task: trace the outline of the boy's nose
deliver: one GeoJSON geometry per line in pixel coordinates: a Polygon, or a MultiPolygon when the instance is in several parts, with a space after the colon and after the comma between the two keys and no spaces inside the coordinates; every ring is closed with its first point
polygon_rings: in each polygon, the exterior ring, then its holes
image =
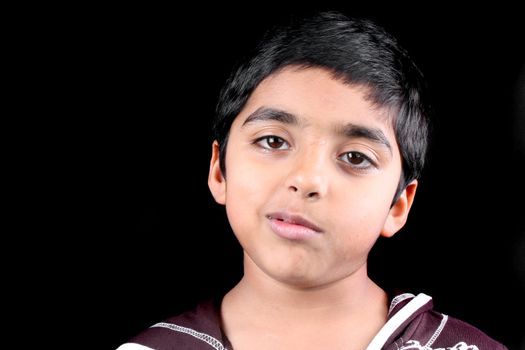
{"type": "Polygon", "coordinates": [[[320,156],[314,157],[303,157],[302,159],[298,159],[295,165],[288,174],[287,184],[288,190],[299,195],[304,198],[310,200],[316,200],[324,197],[327,191],[327,165],[320,156]]]}

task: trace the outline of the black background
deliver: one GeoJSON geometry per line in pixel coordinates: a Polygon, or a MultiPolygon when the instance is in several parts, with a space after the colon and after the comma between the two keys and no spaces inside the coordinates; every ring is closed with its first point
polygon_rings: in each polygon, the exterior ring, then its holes
{"type": "Polygon", "coordinates": [[[64,131],[56,144],[61,171],[54,175],[63,204],[45,215],[68,233],[65,240],[52,235],[44,241],[65,246],[48,255],[59,259],[50,269],[64,272],[57,275],[64,287],[55,295],[58,303],[65,304],[79,325],[73,334],[80,344],[110,350],[153,323],[184,310],[197,301],[230,288],[241,275],[241,252],[228,226],[223,209],[214,203],[206,185],[212,138],[210,128],[218,93],[233,64],[251,48],[269,25],[313,10],[338,9],[350,15],[365,16],[375,20],[396,36],[418,64],[428,80],[435,116],[433,142],[429,158],[407,226],[391,240],[381,240],[371,254],[370,270],[378,284],[432,295],[437,309],[471,323],[512,348],[523,347],[523,329],[519,324],[525,310],[523,298],[525,290],[525,231],[523,214],[525,138],[523,28],[516,8],[477,8],[473,9],[384,7],[375,4],[309,8],[262,7],[263,3],[213,10],[197,4],[182,8],[128,6],[75,9],[56,28],[54,44],[68,54],[55,61],[61,72],[63,110],[69,115],[66,122],[56,126],[64,131]]]}

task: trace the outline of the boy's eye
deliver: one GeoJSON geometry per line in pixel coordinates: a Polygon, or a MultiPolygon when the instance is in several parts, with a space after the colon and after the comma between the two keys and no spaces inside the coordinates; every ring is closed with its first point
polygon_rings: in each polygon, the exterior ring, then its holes
{"type": "Polygon", "coordinates": [[[370,159],[370,158],[363,154],[359,152],[357,152],[351,151],[353,152],[348,152],[343,154],[338,158],[356,168],[363,169],[367,168],[371,166],[375,166],[375,165],[370,159]]]}
{"type": "Polygon", "coordinates": [[[290,148],[289,144],[283,139],[279,137],[271,135],[269,136],[265,136],[258,139],[257,139],[255,143],[262,147],[266,149],[277,149],[281,150],[288,149],[290,148]]]}

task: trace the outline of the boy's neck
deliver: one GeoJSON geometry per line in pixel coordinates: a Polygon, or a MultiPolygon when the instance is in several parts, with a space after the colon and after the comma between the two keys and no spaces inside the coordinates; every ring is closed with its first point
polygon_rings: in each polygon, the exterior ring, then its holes
{"type": "Polygon", "coordinates": [[[301,288],[287,285],[271,278],[265,274],[251,261],[245,261],[245,274],[242,280],[224,297],[221,308],[222,323],[223,329],[236,349],[264,349],[268,347],[278,349],[300,348],[304,349],[317,348],[314,342],[323,341],[330,348],[363,349],[387,320],[388,302],[386,293],[367,277],[366,264],[350,276],[328,285],[314,288],[301,288]],[[259,342],[261,333],[265,335],[264,340],[259,342]]]}
{"type": "Polygon", "coordinates": [[[387,294],[368,278],[366,264],[361,267],[350,276],[332,283],[316,287],[304,287],[288,285],[271,278],[258,268],[250,259],[246,257],[244,276],[237,286],[228,294],[238,302],[246,301],[254,307],[268,308],[277,312],[288,313],[321,312],[326,311],[333,317],[333,310],[337,310],[343,307],[347,310],[357,310],[370,300],[379,300],[388,307],[387,294]]]}

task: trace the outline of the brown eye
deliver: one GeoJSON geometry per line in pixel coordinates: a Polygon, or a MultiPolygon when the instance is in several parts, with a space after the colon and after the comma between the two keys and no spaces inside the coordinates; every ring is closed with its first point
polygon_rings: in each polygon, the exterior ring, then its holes
{"type": "Polygon", "coordinates": [[[269,148],[274,148],[276,149],[281,148],[284,143],[284,140],[278,137],[273,136],[269,136],[268,138],[267,136],[267,144],[271,147],[269,148]]]}
{"type": "Polygon", "coordinates": [[[375,163],[367,156],[362,153],[353,151],[351,152],[347,152],[338,157],[339,159],[346,163],[349,166],[355,169],[363,170],[368,169],[373,167],[377,167],[375,163]]]}
{"type": "Polygon", "coordinates": [[[348,159],[348,162],[354,165],[358,165],[361,164],[366,160],[361,154],[353,152],[350,152],[346,154],[346,158],[348,159]]]}
{"type": "Polygon", "coordinates": [[[272,150],[285,150],[290,148],[290,147],[287,141],[279,137],[271,135],[267,136],[265,136],[258,139],[255,143],[257,144],[261,147],[265,149],[272,150]]]}

